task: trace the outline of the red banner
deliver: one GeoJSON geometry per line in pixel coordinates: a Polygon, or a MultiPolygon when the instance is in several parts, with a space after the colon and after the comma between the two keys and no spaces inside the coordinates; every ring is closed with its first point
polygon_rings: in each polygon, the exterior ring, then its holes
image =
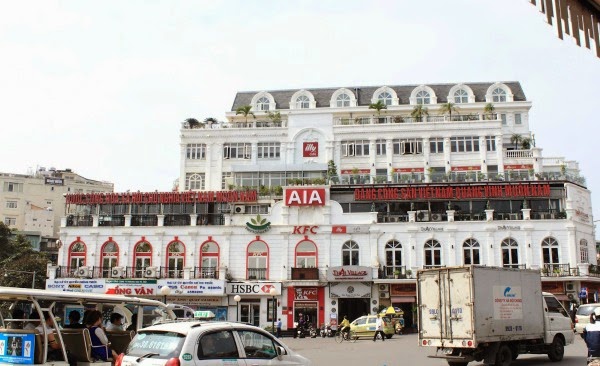
{"type": "Polygon", "coordinates": [[[285,206],[325,206],[325,188],[287,188],[285,191],[285,206]]]}
{"type": "Polygon", "coordinates": [[[455,172],[458,171],[477,171],[481,170],[481,166],[453,166],[452,168],[451,166],[451,171],[455,172]]]}
{"type": "Polygon", "coordinates": [[[333,225],[332,228],[332,233],[335,234],[345,234],[347,229],[346,226],[337,225],[333,225]]]}
{"type": "Polygon", "coordinates": [[[507,170],[526,170],[533,169],[533,164],[516,164],[514,165],[504,165],[504,169],[507,170]]]}
{"type": "Polygon", "coordinates": [[[314,300],[314,301],[318,300],[318,291],[316,287],[307,288],[299,287],[295,287],[294,290],[294,300],[314,300]]]}
{"type": "Polygon", "coordinates": [[[407,173],[420,173],[424,172],[424,168],[394,168],[393,170],[394,172],[407,173]]]}
{"type": "Polygon", "coordinates": [[[318,157],[318,142],[303,142],[303,157],[318,157]]]}
{"type": "Polygon", "coordinates": [[[256,202],[258,197],[256,189],[247,191],[198,191],[176,192],[146,192],[124,193],[98,193],[76,194],[66,194],[66,204],[78,204],[82,205],[99,204],[126,204],[130,203],[137,204],[199,203],[210,202],[256,202]]]}
{"type": "Polygon", "coordinates": [[[343,175],[348,174],[370,174],[370,169],[356,169],[358,170],[350,169],[344,169],[346,170],[341,170],[341,174],[343,175]]]}

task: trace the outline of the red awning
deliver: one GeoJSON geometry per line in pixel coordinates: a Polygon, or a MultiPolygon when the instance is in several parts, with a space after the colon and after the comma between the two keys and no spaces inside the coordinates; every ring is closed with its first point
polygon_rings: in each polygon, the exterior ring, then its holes
{"type": "Polygon", "coordinates": [[[391,298],[391,302],[394,303],[411,303],[416,302],[416,297],[412,296],[392,296],[391,298]]]}

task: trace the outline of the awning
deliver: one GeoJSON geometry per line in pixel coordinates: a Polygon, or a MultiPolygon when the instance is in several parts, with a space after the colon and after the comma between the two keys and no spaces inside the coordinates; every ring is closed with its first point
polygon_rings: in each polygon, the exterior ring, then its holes
{"type": "Polygon", "coordinates": [[[394,303],[412,303],[416,302],[416,297],[412,296],[392,296],[391,298],[391,302],[394,303]]]}

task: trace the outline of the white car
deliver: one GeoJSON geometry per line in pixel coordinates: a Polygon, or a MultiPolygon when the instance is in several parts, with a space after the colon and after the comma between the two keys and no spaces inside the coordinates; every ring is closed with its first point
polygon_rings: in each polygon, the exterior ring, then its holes
{"type": "Polygon", "coordinates": [[[309,360],[293,351],[269,333],[257,327],[245,324],[232,322],[207,322],[191,321],[172,322],[154,325],[140,330],[133,339],[124,354],[119,355],[114,366],[182,366],[237,365],[241,366],[260,365],[311,365],[309,360]]]}

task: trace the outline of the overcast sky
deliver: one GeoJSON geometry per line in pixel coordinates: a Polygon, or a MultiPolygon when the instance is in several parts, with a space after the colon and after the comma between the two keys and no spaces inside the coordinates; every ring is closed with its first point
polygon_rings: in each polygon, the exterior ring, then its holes
{"type": "Polygon", "coordinates": [[[22,1],[3,1],[0,16],[0,112],[1,119],[0,172],[24,173],[39,166],[71,169],[88,178],[115,182],[115,190],[169,191],[179,174],[179,123],[187,117],[224,119],[237,91],[329,87],[471,82],[520,81],[527,98],[533,103],[529,122],[544,156],[577,160],[593,194],[595,218],[600,217],[599,111],[600,59],[589,49],[576,47],[572,39],[559,40],[554,29],[545,23],[545,16],[526,0],[332,1],[22,1]]]}

